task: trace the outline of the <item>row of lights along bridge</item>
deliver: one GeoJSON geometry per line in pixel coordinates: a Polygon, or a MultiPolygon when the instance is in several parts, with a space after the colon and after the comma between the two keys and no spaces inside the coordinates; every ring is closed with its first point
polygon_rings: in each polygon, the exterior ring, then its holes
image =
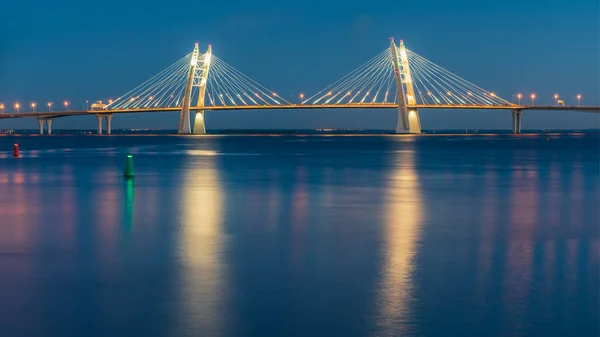
{"type": "MultiPolygon", "coordinates": [[[[558,99],[561,97],[557,94],[554,94],[553,98],[554,100],[554,105],[557,106],[562,104],[564,107],[564,101],[558,99]]],[[[52,112],[54,108],[54,102],[47,102],[48,112],[52,112]]],[[[531,104],[533,107],[535,104],[536,94],[530,94],[531,104]]],[[[19,113],[21,108],[21,104],[17,101],[14,106],[16,112],[19,113]]],[[[518,101],[518,105],[521,105],[521,101],[524,96],[520,93],[516,95],[518,101]]],[[[64,101],[63,104],[65,107],[65,111],[69,111],[70,103],[69,101],[64,101]]],[[[32,110],[32,112],[36,112],[37,103],[31,102],[30,106],[32,110]]],[[[580,106],[582,96],[583,95],[579,94],[576,96],[577,100],[577,106],[580,106]]],[[[5,107],[4,103],[0,103],[0,113],[4,113],[5,107]]],[[[86,100],[85,111],[89,110],[88,109],[88,105],[89,101],[86,100]]],[[[300,94],[300,99],[303,100],[305,94],[300,94]]],[[[111,104],[113,102],[110,98],[107,103],[111,104]]]]}
{"type": "MultiPolygon", "coordinates": [[[[564,106],[564,101],[560,100],[559,101],[559,96],[558,94],[554,94],[553,98],[554,100],[554,104],[555,106],[562,105],[564,106]]],[[[530,93],[531,105],[534,106],[535,104],[535,99],[537,98],[536,94],[532,93],[531,95],[530,93]]],[[[520,93],[516,95],[516,96],[518,100],[518,105],[521,105],[521,100],[524,96],[520,93]]],[[[580,104],[582,96],[583,95],[579,94],[576,96],[577,100],[577,106],[580,106],[580,104]]]]}
{"type": "MultiPolygon", "coordinates": [[[[54,102],[48,102],[47,105],[48,112],[53,112],[54,110],[54,102]]],[[[15,112],[19,113],[22,106],[19,102],[14,103],[15,112]]],[[[30,106],[32,110],[32,112],[36,113],[37,103],[35,102],[31,102],[30,106]]],[[[65,111],[69,111],[70,103],[69,101],[64,101],[63,104],[65,107],[65,111]]],[[[4,113],[5,107],[4,103],[0,103],[0,113],[4,113]]],[[[86,100],[86,105],[84,110],[88,111],[88,105],[89,101],[86,100]]],[[[110,98],[108,101],[109,105],[113,102],[110,98]]]]}

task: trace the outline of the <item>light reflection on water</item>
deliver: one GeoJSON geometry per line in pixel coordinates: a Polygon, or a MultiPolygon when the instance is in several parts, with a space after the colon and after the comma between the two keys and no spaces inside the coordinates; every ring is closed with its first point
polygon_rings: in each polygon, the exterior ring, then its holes
{"type": "Polygon", "coordinates": [[[378,313],[375,318],[377,327],[373,336],[390,336],[407,335],[414,331],[410,328],[411,320],[411,301],[414,300],[413,269],[415,263],[414,259],[417,249],[423,218],[422,213],[423,207],[420,193],[418,173],[415,169],[415,153],[412,151],[396,153],[391,159],[393,169],[389,173],[386,189],[386,213],[383,234],[385,243],[382,248],[383,262],[381,270],[382,281],[378,288],[376,303],[378,313]]]}
{"type": "Polygon", "coordinates": [[[178,305],[176,319],[174,326],[174,335],[185,335],[191,331],[200,332],[209,336],[222,336],[227,325],[227,311],[225,307],[227,279],[224,268],[223,258],[225,239],[223,232],[223,213],[222,208],[224,202],[217,170],[214,166],[214,162],[209,158],[202,162],[196,162],[185,168],[183,179],[179,222],[181,226],[178,236],[177,253],[181,270],[181,283],[178,287],[178,305]]]}
{"type": "MultiPolygon", "coordinates": [[[[61,149],[68,138],[19,137],[23,158],[0,158],[0,299],[0,329],[14,335],[102,336],[107,335],[181,336],[188,335],[230,336],[404,336],[597,335],[599,298],[599,204],[598,136],[557,136],[550,142],[533,137],[301,137],[229,137],[191,138],[165,137],[103,137],[107,147],[85,152],[97,145],[98,138],[77,138],[77,148],[61,149]],[[120,173],[126,153],[134,153],[136,178],[124,181],[120,173]]],[[[13,140],[0,137],[0,148],[10,148],[13,140]]]]}

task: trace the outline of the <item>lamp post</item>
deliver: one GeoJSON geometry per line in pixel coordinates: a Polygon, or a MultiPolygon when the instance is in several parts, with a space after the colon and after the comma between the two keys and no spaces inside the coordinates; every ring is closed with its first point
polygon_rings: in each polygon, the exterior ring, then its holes
{"type": "Polygon", "coordinates": [[[582,96],[580,95],[582,94],[578,94],[577,97],[577,103],[578,101],[577,105],[580,106],[580,101],[582,96]]]}
{"type": "Polygon", "coordinates": [[[534,104],[536,96],[533,92],[530,96],[531,97],[532,105],[533,107],[534,105],[534,104]]]}
{"type": "Polygon", "coordinates": [[[49,113],[50,112],[52,111],[52,107],[53,103],[52,102],[48,102],[47,104],[48,108],[49,113]]]}
{"type": "Polygon", "coordinates": [[[554,95],[555,106],[559,104],[557,102],[559,97],[559,96],[558,94],[554,94],[554,95]]]}
{"type": "Polygon", "coordinates": [[[86,100],[85,103],[85,111],[89,110],[88,109],[88,100],[86,100]]]}
{"type": "Polygon", "coordinates": [[[14,104],[17,113],[19,113],[20,105],[18,102],[16,104],[15,102],[15,106],[14,104]]]}
{"type": "Polygon", "coordinates": [[[303,104],[304,94],[302,93],[300,93],[299,97],[300,95],[300,104],[302,105],[303,104]]]}
{"type": "Polygon", "coordinates": [[[66,111],[69,111],[69,102],[68,101],[64,101],[64,103],[66,111]]]}
{"type": "Polygon", "coordinates": [[[4,104],[2,103],[0,103],[0,113],[4,113],[4,104]]]}
{"type": "Polygon", "coordinates": [[[31,103],[32,112],[35,113],[36,103],[34,102],[31,103]]]}
{"type": "Polygon", "coordinates": [[[518,105],[521,105],[521,101],[522,95],[520,92],[519,94],[517,94],[518,101],[518,105]]]}

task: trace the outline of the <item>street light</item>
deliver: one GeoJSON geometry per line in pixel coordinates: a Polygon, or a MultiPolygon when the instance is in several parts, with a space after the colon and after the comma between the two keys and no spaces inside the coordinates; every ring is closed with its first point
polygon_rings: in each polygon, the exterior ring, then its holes
{"type": "Polygon", "coordinates": [[[48,108],[49,113],[50,112],[52,111],[52,107],[53,103],[52,102],[48,102],[47,104],[48,108]]]}
{"type": "Polygon", "coordinates": [[[302,93],[300,93],[300,98],[301,102],[299,103],[303,104],[304,94],[302,93]]]}
{"type": "Polygon", "coordinates": [[[85,109],[87,112],[88,107],[87,109],[88,105],[88,100],[86,100],[85,103],[85,109]]]}
{"type": "Polygon", "coordinates": [[[580,101],[582,96],[580,95],[582,94],[578,94],[577,97],[578,106],[580,106],[580,101]]]}
{"type": "Polygon", "coordinates": [[[559,95],[558,94],[554,94],[555,105],[558,105],[557,100],[558,102],[559,95]]]}
{"type": "Polygon", "coordinates": [[[518,101],[518,105],[521,105],[520,101],[521,103],[522,94],[520,93],[517,94],[518,101]]]}
{"type": "Polygon", "coordinates": [[[532,102],[532,106],[533,106],[535,101],[536,96],[533,92],[530,96],[532,102]]]}
{"type": "Polygon", "coordinates": [[[110,98],[108,101],[109,104],[112,104],[113,102],[112,98],[111,100],[110,98]]]}
{"type": "Polygon", "coordinates": [[[0,103],[0,113],[4,113],[4,104],[2,103],[0,103]]]}
{"type": "Polygon", "coordinates": [[[69,102],[68,101],[64,101],[64,103],[66,111],[69,111],[68,105],[69,107],[69,102]]]}
{"type": "Polygon", "coordinates": [[[35,113],[35,111],[36,103],[34,102],[31,103],[32,112],[35,113]]]}
{"type": "Polygon", "coordinates": [[[15,103],[15,106],[14,104],[17,113],[19,113],[20,104],[19,103],[15,103]]]}

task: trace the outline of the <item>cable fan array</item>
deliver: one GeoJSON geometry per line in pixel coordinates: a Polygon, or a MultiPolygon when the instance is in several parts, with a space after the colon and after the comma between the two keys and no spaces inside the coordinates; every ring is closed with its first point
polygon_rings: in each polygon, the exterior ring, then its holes
{"type": "Polygon", "coordinates": [[[263,105],[280,105],[284,104],[291,105],[291,103],[285,100],[273,92],[213,55],[207,83],[207,90],[205,100],[205,105],[218,106],[222,106],[263,105]]]}
{"type": "MultiPolygon", "coordinates": [[[[237,106],[280,105],[290,103],[277,95],[220,59],[212,55],[206,86],[204,106],[237,106]]],[[[191,53],[184,57],[108,105],[108,109],[139,109],[177,107],[182,107],[187,80],[190,69],[191,53]]],[[[199,88],[193,86],[191,94],[191,107],[195,106],[198,100],[199,88]]]]}
{"type": "MultiPolygon", "coordinates": [[[[348,105],[397,104],[396,85],[391,53],[388,48],[378,55],[331,85],[305,100],[302,104],[325,105],[348,105]]],[[[416,104],[423,105],[489,106],[511,105],[509,102],[467,81],[447,70],[413,52],[407,50],[407,55],[415,96],[416,104]]]]}
{"type": "Polygon", "coordinates": [[[432,62],[407,49],[407,55],[416,98],[417,104],[430,105],[461,105],[484,106],[512,105],[511,103],[499,97],[492,92],[487,91],[432,62]]]}
{"type": "MultiPolygon", "coordinates": [[[[331,85],[303,101],[304,105],[340,105],[397,104],[396,82],[390,49],[386,49],[370,60],[331,85]]],[[[406,51],[417,105],[472,106],[506,106],[512,104],[492,93],[483,89],[409,50],[406,51]]],[[[272,106],[293,105],[212,54],[203,106],[272,106]]],[[[108,109],[137,109],[181,107],[183,103],[186,85],[190,69],[191,53],[108,105],[108,109]]],[[[194,85],[191,94],[191,107],[196,106],[200,89],[194,85]]],[[[198,72],[205,57],[199,57],[198,72]]]]}
{"type": "Polygon", "coordinates": [[[329,86],[303,101],[303,104],[318,104],[322,105],[353,104],[396,103],[397,99],[395,79],[392,64],[392,57],[388,48],[370,60],[357,68],[329,86]]]}

